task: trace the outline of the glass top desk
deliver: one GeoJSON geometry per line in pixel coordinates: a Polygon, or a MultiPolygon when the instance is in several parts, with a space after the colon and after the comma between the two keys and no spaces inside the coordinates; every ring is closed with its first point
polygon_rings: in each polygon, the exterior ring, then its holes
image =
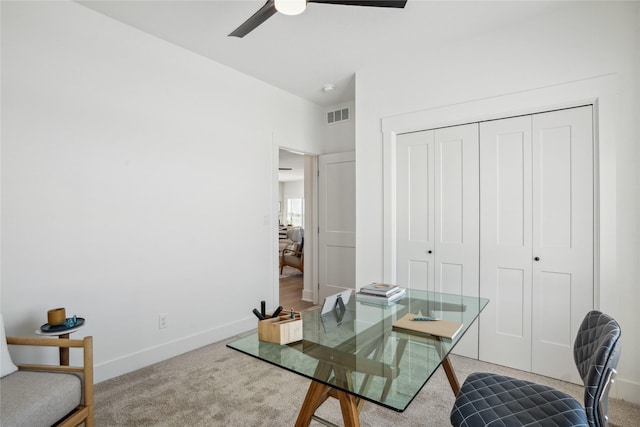
{"type": "Polygon", "coordinates": [[[302,313],[304,340],[285,345],[260,342],[256,332],[229,343],[229,347],[312,380],[295,425],[307,427],[312,419],[327,423],[313,414],[328,397],[339,399],[345,426],[359,426],[359,409],[366,400],[400,412],[404,411],[440,365],[442,365],[455,395],[460,387],[448,355],[488,302],[488,299],[414,290],[407,290],[406,296],[388,307],[358,301],[353,294],[343,312],[339,310],[320,315],[320,309],[302,313]],[[462,322],[463,327],[453,340],[393,329],[391,324],[408,313],[462,322]]]}

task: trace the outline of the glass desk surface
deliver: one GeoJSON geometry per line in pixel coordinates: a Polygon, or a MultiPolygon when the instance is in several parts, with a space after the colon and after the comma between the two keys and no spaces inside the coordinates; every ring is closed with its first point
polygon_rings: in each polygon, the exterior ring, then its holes
{"type": "Polygon", "coordinates": [[[333,311],[321,316],[320,309],[302,312],[303,328],[303,340],[285,345],[273,344],[259,341],[257,331],[226,345],[231,348],[321,383],[397,411],[404,411],[461,338],[489,301],[486,299],[408,289],[406,296],[387,307],[361,302],[352,295],[343,313],[333,311]],[[453,340],[392,329],[392,323],[408,313],[416,314],[461,322],[463,327],[453,340]]]}

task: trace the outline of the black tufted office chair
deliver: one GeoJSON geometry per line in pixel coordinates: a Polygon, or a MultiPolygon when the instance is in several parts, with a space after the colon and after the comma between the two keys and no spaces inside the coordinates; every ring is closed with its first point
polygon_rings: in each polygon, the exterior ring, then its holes
{"type": "Polygon", "coordinates": [[[598,311],[592,311],[587,314],[580,327],[574,345],[574,361],[584,384],[584,407],[571,396],[550,387],[505,376],[486,373],[473,373],[466,380],[457,396],[450,418],[452,425],[456,427],[476,427],[489,425],[493,427],[526,426],[576,426],[603,427],[608,424],[607,403],[609,388],[615,375],[620,352],[620,326],[613,318],[598,311]]]}

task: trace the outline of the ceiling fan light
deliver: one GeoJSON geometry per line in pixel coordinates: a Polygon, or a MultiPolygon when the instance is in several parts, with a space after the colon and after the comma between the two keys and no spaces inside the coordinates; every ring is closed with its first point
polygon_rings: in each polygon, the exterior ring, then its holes
{"type": "Polygon", "coordinates": [[[275,0],[274,2],[276,10],[281,13],[287,15],[296,15],[300,14],[305,10],[306,6],[306,0],[275,0]]]}

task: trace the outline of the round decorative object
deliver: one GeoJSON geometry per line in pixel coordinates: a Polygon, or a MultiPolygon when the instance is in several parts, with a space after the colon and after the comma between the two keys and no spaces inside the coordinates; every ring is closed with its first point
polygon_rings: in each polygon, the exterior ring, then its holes
{"type": "Polygon", "coordinates": [[[86,319],[77,316],[75,325],[68,327],[64,322],[60,324],[52,325],[48,323],[41,326],[40,329],[41,331],[46,333],[57,332],[62,332],[74,329],[79,327],[83,325],[86,319]]]}
{"type": "Polygon", "coordinates": [[[55,308],[47,311],[47,315],[48,325],[57,325],[64,324],[66,320],[66,315],[65,308],[55,308]]]}

